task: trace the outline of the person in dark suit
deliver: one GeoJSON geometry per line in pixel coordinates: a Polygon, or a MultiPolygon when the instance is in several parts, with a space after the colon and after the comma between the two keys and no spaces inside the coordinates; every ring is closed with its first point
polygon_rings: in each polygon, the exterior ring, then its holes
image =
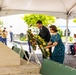
{"type": "MultiPolygon", "coordinates": [[[[48,43],[50,40],[51,36],[49,31],[47,27],[46,29],[46,27],[42,25],[42,21],[38,20],[36,23],[36,24],[39,29],[39,36],[44,39],[44,41],[48,43]]],[[[51,53],[51,47],[50,49],[50,55],[51,53]]],[[[44,55],[43,58],[45,58],[44,55]]]]}

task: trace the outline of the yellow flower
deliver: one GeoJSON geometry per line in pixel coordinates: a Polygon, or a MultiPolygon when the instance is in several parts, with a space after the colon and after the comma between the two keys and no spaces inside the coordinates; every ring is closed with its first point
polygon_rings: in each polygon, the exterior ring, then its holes
{"type": "Polygon", "coordinates": [[[43,47],[41,44],[40,47],[43,47]]]}
{"type": "Polygon", "coordinates": [[[32,40],[29,41],[32,42],[32,40]]]}
{"type": "Polygon", "coordinates": [[[43,44],[44,45],[46,45],[45,41],[43,44]]]}
{"type": "Polygon", "coordinates": [[[47,47],[46,51],[48,52],[49,50],[47,47]]]}

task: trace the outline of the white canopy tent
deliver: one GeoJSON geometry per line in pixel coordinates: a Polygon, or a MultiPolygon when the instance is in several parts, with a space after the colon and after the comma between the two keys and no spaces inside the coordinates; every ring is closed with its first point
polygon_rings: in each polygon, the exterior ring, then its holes
{"type": "Polygon", "coordinates": [[[76,0],[0,0],[0,16],[2,16],[16,14],[31,13],[46,14],[51,15],[62,18],[66,19],[66,42],[67,44],[67,40],[68,36],[67,37],[68,29],[67,31],[68,27],[68,19],[71,18],[75,18],[76,16],[76,0]]]}
{"type": "Polygon", "coordinates": [[[70,18],[76,17],[75,16],[76,11],[75,13],[76,9],[75,11],[76,8],[76,0],[0,0],[0,14],[1,16],[15,14],[30,13],[35,13],[44,14],[53,15],[57,17],[66,18],[67,14],[68,16],[69,14],[70,18]]]}

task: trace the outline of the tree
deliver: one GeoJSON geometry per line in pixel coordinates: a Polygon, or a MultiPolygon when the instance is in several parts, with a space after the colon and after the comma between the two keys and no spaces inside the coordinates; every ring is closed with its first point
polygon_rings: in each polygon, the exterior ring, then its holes
{"type": "MultiPolygon", "coordinates": [[[[56,17],[52,16],[50,16],[42,14],[26,14],[23,16],[23,20],[28,24],[29,27],[33,26],[31,27],[36,27],[36,23],[39,19],[40,20],[42,21],[44,26],[46,26],[50,24],[51,25],[56,21],[56,17]]],[[[63,34],[62,28],[61,30],[58,26],[57,29],[58,27],[58,32],[62,38],[63,34]]]]}
{"type": "Polygon", "coordinates": [[[52,24],[56,21],[56,17],[52,16],[45,15],[41,14],[25,14],[23,18],[23,20],[27,23],[29,27],[31,26],[35,27],[36,26],[36,22],[39,20],[41,20],[42,21],[44,26],[46,26],[50,24],[52,24]]]}

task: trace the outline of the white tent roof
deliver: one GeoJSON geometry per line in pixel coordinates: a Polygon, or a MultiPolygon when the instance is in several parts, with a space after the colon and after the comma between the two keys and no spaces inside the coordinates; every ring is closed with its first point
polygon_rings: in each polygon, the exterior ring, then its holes
{"type": "Polygon", "coordinates": [[[75,17],[76,9],[76,0],[0,0],[0,9],[1,13],[0,11],[0,16],[9,15],[16,14],[31,13],[35,13],[44,14],[53,15],[57,17],[66,18],[67,13],[71,13],[70,14],[71,19],[73,17],[75,17]]]}

